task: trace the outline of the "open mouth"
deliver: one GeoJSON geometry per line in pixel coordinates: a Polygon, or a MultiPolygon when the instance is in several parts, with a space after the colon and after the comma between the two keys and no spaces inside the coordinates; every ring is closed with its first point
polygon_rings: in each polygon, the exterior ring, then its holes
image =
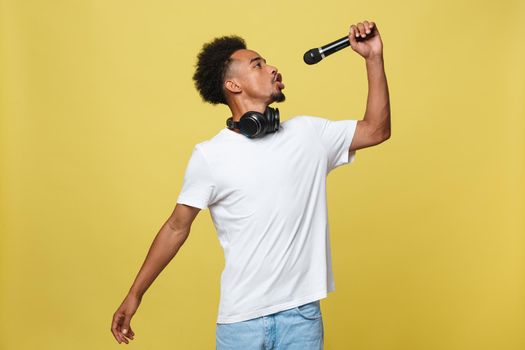
{"type": "Polygon", "coordinates": [[[282,83],[282,75],[279,73],[278,72],[274,78],[274,82],[277,82],[278,86],[279,84],[280,89],[282,89],[286,86],[282,83]]]}

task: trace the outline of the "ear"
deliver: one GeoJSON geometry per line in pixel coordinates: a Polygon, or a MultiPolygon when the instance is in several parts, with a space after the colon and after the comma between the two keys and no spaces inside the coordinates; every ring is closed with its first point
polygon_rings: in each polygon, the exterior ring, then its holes
{"type": "Polygon", "coordinates": [[[242,90],[240,86],[236,80],[234,79],[227,79],[226,81],[225,79],[224,85],[225,89],[230,92],[235,94],[238,93],[242,92],[242,90]]]}

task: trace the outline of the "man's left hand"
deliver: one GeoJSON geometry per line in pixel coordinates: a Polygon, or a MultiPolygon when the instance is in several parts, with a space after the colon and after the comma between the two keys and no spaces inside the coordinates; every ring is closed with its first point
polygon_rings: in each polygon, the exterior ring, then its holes
{"type": "Polygon", "coordinates": [[[365,21],[354,24],[350,26],[349,35],[350,44],[352,49],[366,59],[382,57],[383,51],[383,44],[376,24],[365,20],[365,21]]]}

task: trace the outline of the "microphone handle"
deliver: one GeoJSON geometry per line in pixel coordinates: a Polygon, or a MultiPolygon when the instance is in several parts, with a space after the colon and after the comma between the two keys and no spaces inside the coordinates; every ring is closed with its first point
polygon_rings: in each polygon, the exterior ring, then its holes
{"type": "Polygon", "coordinates": [[[348,36],[346,36],[339,39],[319,48],[319,52],[322,57],[323,58],[324,58],[329,55],[349,46],[350,46],[350,42],[348,36]]]}

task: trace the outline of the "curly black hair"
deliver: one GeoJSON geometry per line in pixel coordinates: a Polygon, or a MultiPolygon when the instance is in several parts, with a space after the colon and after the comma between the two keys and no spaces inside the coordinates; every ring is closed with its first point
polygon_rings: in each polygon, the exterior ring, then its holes
{"type": "Polygon", "coordinates": [[[196,87],[204,101],[213,104],[227,104],[226,99],[224,94],[223,83],[229,64],[231,60],[230,56],[236,51],[240,49],[246,49],[246,42],[240,37],[232,35],[215,38],[210,42],[205,44],[197,57],[196,70],[193,77],[196,87]]]}

